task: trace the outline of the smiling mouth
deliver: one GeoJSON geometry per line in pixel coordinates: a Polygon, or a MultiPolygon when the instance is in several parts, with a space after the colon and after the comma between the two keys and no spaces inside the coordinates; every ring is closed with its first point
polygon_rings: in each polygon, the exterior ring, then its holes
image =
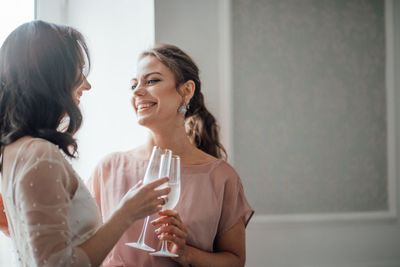
{"type": "Polygon", "coordinates": [[[156,103],[148,103],[144,104],[141,104],[137,105],[137,111],[139,112],[147,110],[156,105],[156,103]]]}

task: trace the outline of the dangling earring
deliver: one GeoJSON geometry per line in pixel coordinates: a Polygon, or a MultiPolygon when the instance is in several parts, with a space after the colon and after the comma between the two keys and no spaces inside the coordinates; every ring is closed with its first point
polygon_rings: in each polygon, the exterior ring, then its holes
{"type": "Polygon", "coordinates": [[[185,103],[179,107],[178,112],[179,113],[185,115],[189,108],[189,104],[187,103],[185,103]]]}

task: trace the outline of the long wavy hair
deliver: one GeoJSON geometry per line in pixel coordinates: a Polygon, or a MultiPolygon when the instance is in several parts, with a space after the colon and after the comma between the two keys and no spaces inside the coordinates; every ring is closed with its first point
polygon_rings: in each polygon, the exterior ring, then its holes
{"type": "Polygon", "coordinates": [[[144,52],[140,55],[140,59],[146,56],[153,56],[157,58],[174,73],[177,88],[182,84],[190,80],[192,80],[195,84],[195,89],[194,94],[189,103],[189,107],[185,115],[185,124],[186,132],[191,140],[192,143],[196,145],[197,148],[217,158],[227,158],[227,154],[219,139],[219,127],[214,116],[207,109],[204,102],[204,97],[201,91],[201,82],[199,76],[199,69],[193,60],[184,52],[179,48],[173,45],[165,44],[160,44],[144,52]]]}
{"type": "Polygon", "coordinates": [[[83,80],[83,68],[87,66],[88,71],[90,66],[89,52],[83,36],[76,30],[70,27],[37,20],[21,25],[7,37],[0,50],[0,146],[3,147],[24,136],[31,136],[45,139],[57,145],[70,157],[76,157],[77,151],[77,143],[73,136],[80,127],[82,122],[82,115],[73,98],[72,92],[83,80]],[[64,118],[69,118],[67,128],[60,131],[59,127],[64,118]]]}

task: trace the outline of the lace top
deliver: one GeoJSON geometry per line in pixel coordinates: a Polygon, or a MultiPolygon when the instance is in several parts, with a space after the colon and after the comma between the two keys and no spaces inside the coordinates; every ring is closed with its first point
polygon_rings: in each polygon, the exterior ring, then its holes
{"type": "Polygon", "coordinates": [[[45,140],[36,138],[30,138],[21,145],[8,176],[2,176],[2,193],[9,225],[10,234],[17,253],[19,266],[91,266],[89,259],[83,250],[77,247],[94,234],[101,222],[101,216],[94,200],[87,189],[70,164],[64,157],[60,150],[53,144],[45,140]]]}

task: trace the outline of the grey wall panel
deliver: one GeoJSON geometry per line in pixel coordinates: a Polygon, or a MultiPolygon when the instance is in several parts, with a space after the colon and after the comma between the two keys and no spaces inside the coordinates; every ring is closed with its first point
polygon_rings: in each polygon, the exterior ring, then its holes
{"type": "Polygon", "coordinates": [[[306,0],[302,1],[232,0],[232,20],[234,140],[235,165],[244,182],[249,200],[259,214],[327,213],[332,212],[375,211],[386,210],[388,206],[387,191],[387,143],[385,87],[385,42],[384,1],[356,1],[306,0]]]}

